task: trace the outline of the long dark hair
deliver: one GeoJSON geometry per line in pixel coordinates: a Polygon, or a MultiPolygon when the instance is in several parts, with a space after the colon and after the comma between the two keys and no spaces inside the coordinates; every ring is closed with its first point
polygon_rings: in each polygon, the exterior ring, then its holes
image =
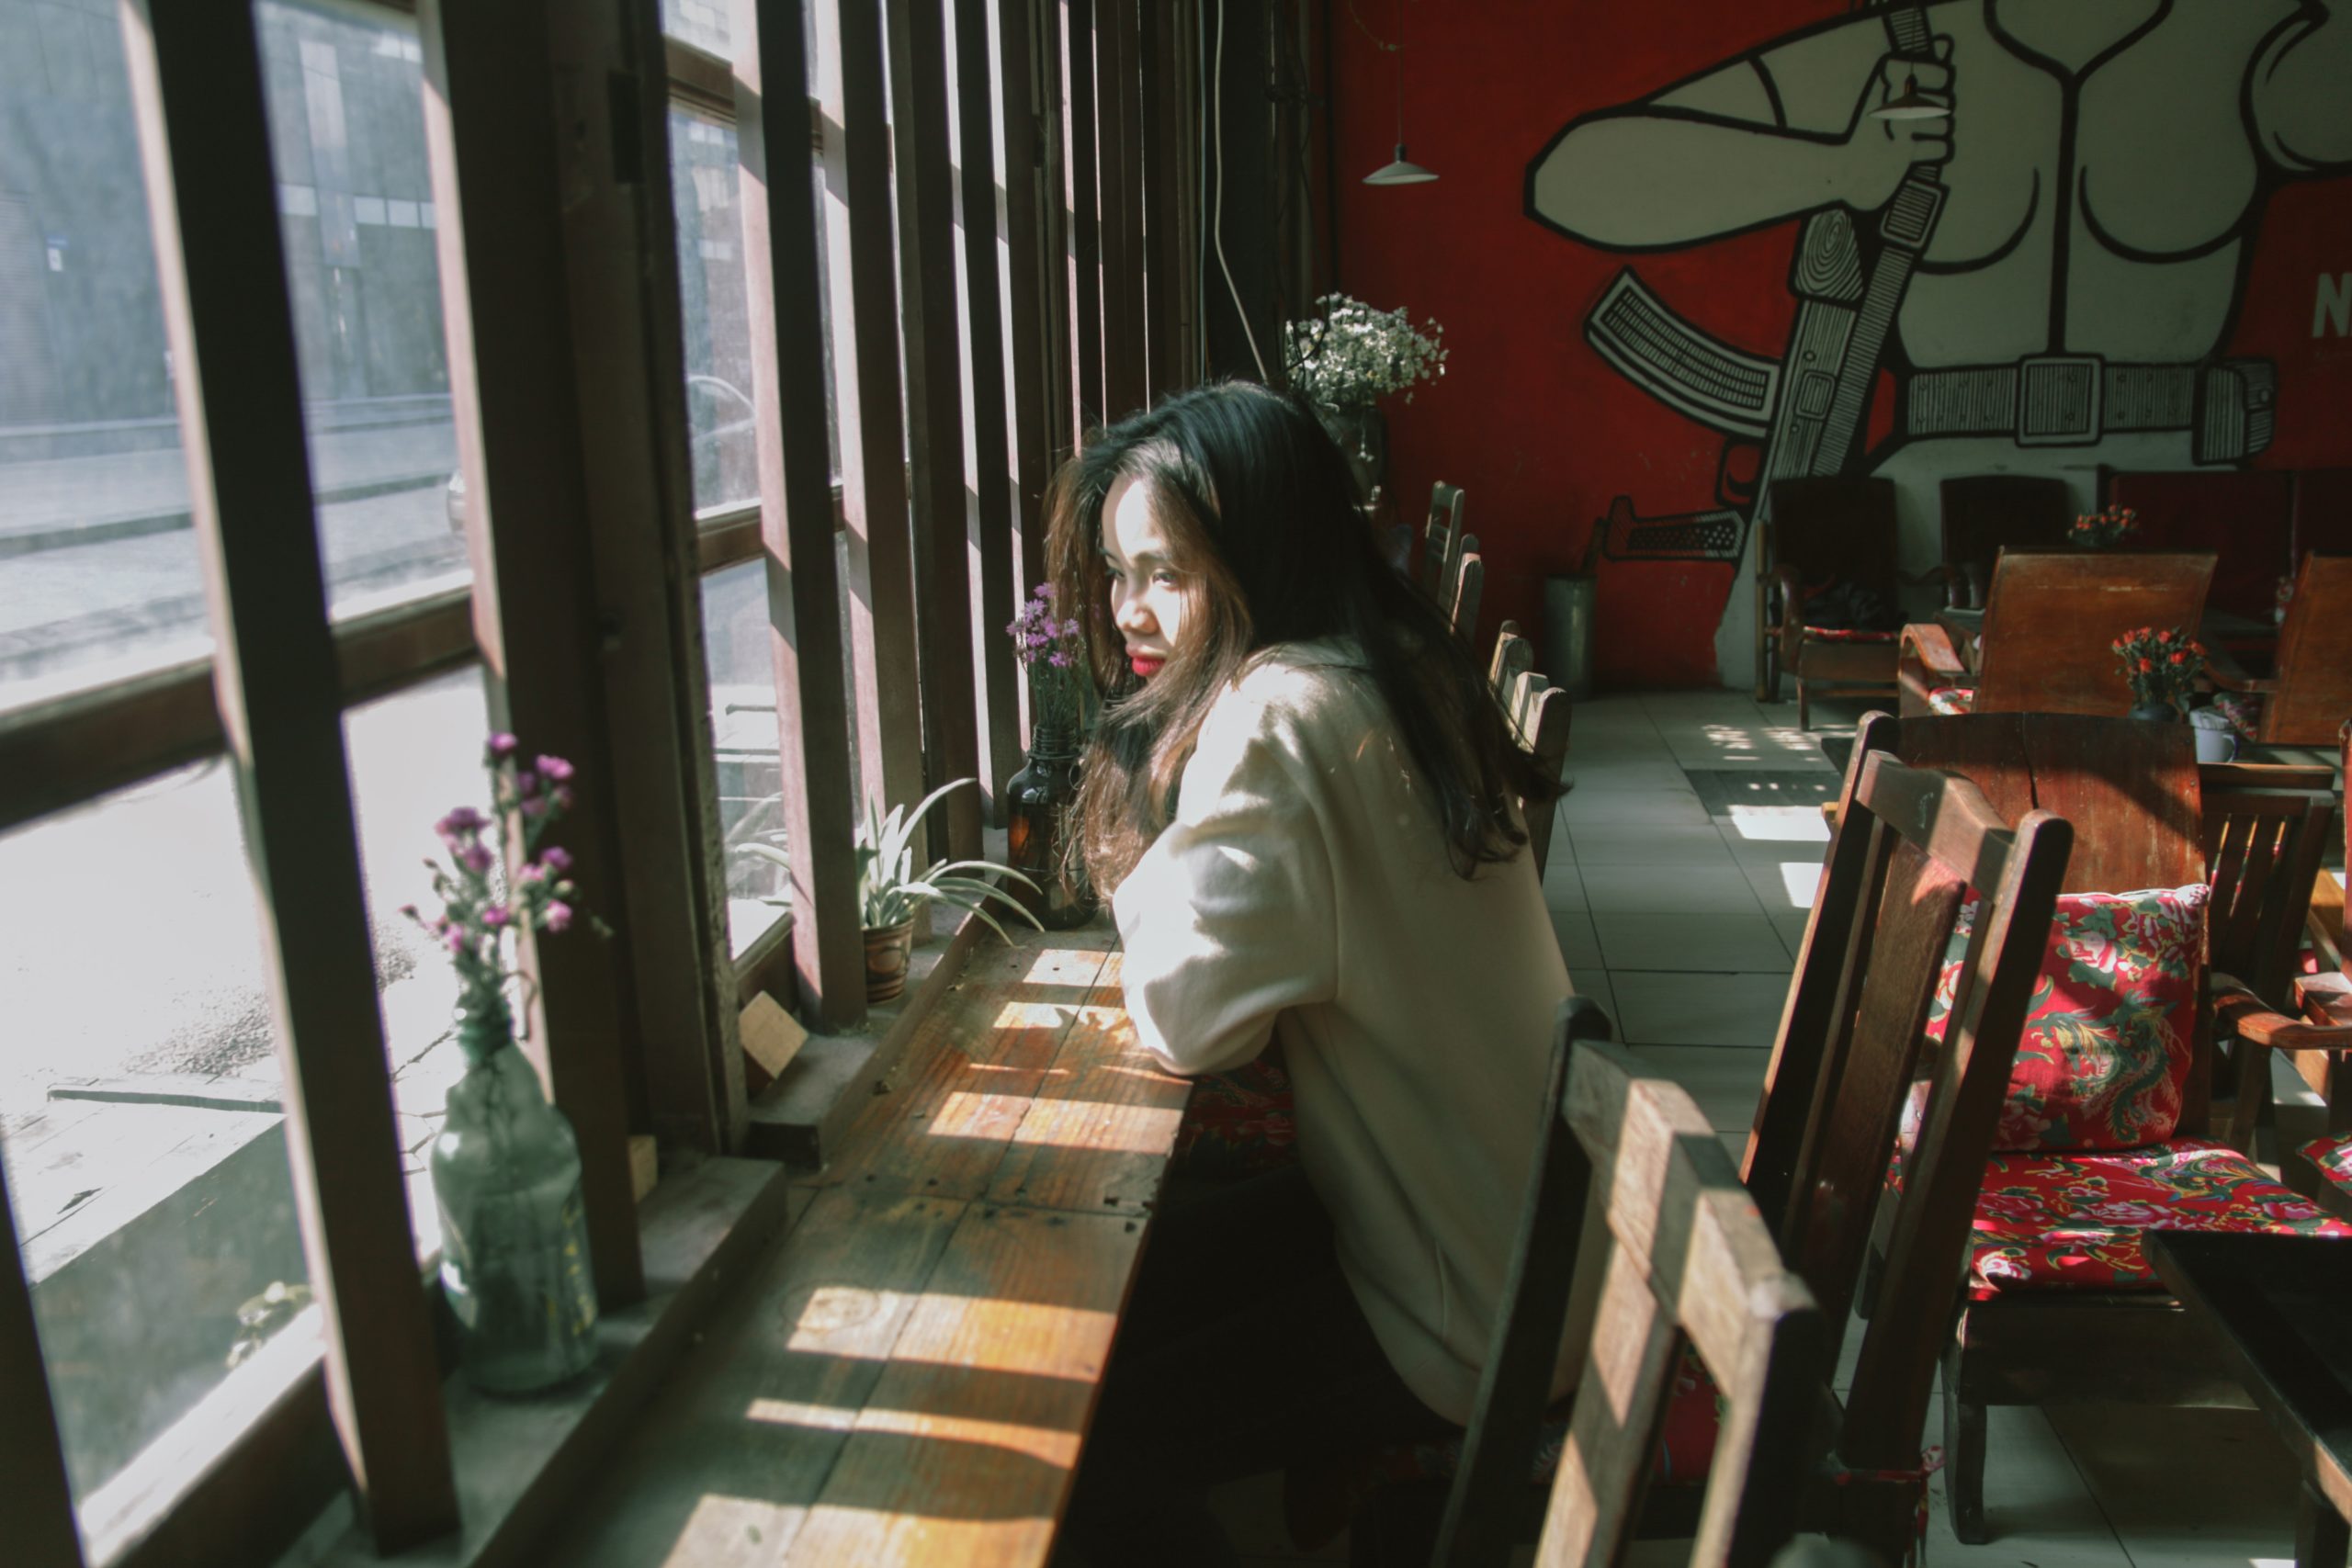
{"type": "Polygon", "coordinates": [[[1519,797],[1547,807],[1556,792],[1516,745],[1482,671],[1430,598],[1385,560],[1354,499],[1354,479],[1342,453],[1304,401],[1250,382],[1225,382],[1189,390],[1091,434],[1057,475],[1046,498],[1049,561],[1061,605],[1073,606],[1086,629],[1091,672],[1106,703],[1083,769],[1075,847],[1098,887],[1115,887],[1169,821],[1179,781],[1210,707],[1261,649],[1333,637],[1351,640],[1432,796],[1454,870],[1465,878],[1513,856],[1527,839],[1509,807],[1519,797]],[[1144,485],[1188,597],[1183,643],[1148,683],[1131,673],[1113,614],[1100,542],[1103,508],[1111,491],[1128,478],[1144,485]]]}

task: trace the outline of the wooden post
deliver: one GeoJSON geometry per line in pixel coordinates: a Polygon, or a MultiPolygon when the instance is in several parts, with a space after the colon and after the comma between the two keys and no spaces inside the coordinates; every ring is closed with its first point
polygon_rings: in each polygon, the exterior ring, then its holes
{"type": "Polygon", "coordinates": [[[1189,313],[1182,305],[1188,281],[1180,216],[1188,207],[1190,157],[1182,131],[1182,94],[1180,79],[1185,36],[1178,30],[1177,5],[1155,5],[1140,35],[1140,71],[1144,97],[1141,189],[1145,192],[1147,314],[1146,330],[1148,389],[1153,402],[1189,385],[1186,322],[1189,313]]]}
{"type": "Polygon", "coordinates": [[[1045,192],[1046,143],[1035,68],[1039,0],[998,0],[1000,115],[1003,137],[1007,275],[1006,297],[1021,581],[1024,588],[1045,581],[1043,494],[1051,472],[1051,412],[1057,402],[1067,405],[1067,392],[1056,389],[1047,369],[1056,364],[1050,338],[1045,192]]]}
{"type": "MultiPolygon", "coordinates": [[[[1018,660],[1004,627],[1015,613],[1014,540],[1004,330],[1000,290],[991,57],[995,50],[986,0],[955,0],[956,73],[969,373],[969,405],[975,442],[971,460],[976,499],[972,526],[979,568],[975,617],[983,678],[990,802],[1001,803],[1006,783],[1022,764],[1018,660]]],[[[1009,168],[1002,182],[1009,187],[1014,176],[1009,168]]]]}
{"type": "Polygon", "coordinates": [[[922,792],[922,740],[904,424],[900,406],[899,310],[881,8],[876,0],[815,0],[819,108],[822,123],[827,247],[842,489],[848,546],[849,608],[859,766],[865,795],[889,807],[913,804],[922,792]]]}
{"type": "MultiPolygon", "coordinates": [[[[913,495],[914,565],[921,641],[926,783],[933,787],[979,773],[967,559],[968,528],[962,446],[961,368],[955,281],[955,237],[948,151],[944,0],[888,0],[888,38],[913,495]]],[[[961,860],[979,854],[981,803],[976,791],[963,789],[936,809],[933,852],[961,860]]]]}
{"type": "MultiPolygon", "coordinates": [[[[527,751],[595,762],[614,754],[603,680],[607,644],[617,647],[630,628],[597,598],[589,527],[580,382],[561,202],[570,198],[557,130],[580,111],[558,111],[548,14],[537,0],[423,0],[417,16],[426,79],[424,109],[453,401],[469,503],[466,525],[475,574],[474,614],[493,727],[517,734],[527,751]]],[[[526,985],[527,1049],[579,1138],[585,1213],[599,1301],[609,1308],[642,1298],[643,1280],[627,1137],[644,1116],[623,1076],[639,1037],[631,931],[621,928],[609,947],[580,935],[542,944],[522,932],[517,953],[526,985]]],[[[557,830],[586,896],[618,912],[629,910],[616,779],[590,773],[579,788],[580,809],[557,830]]]]}
{"type": "Polygon", "coordinates": [[[1146,407],[1149,399],[1145,332],[1141,89],[1136,0],[1096,0],[1096,90],[1100,147],[1098,168],[1101,187],[1105,419],[1117,420],[1146,407]]]}
{"type": "Polygon", "coordinates": [[[24,1568],[84,1568],[76,1517],[11,1207],[6,1193],[5,1169],[0,1169],[0,1245],[7,1255],[0,1263],[0,1407],[9,1414],[0,1425],[0,1532],[10,1544],[10,1559],[24,1568]]]}
{"type": "Polygon", "coordinates": [[[735,10],[737,125],[758,433],[762,523],[775,664],[785,829],[790,847],[795,968],[807,1021],[827,1032],[852,1029],[865,1018],[864,965],[855,887],[850,746],[852,722],[845,694],[825,412],[825,370],[805,99],[808,79],[799,8],[782,0],[738,0],[735,10]],[[780,107],[767,113],[770,84],[780,107]]]}
{"type": "Polygon", "coordinates": [[[627,1045],[640,1055],[649,1123],[663,1140],[715,1155],[739,1145],[747,1119],[727,920],[723,828],[718,816],[691,486],[684,355],[669,153],[666,49],[652,12],[591,0],[560,0],[549,68],[558,83],[605,83],[604,90],[578,92],[568,106],[587,133],[558,140],[563,243],[583,468],[583,510],[592,552],[602,649],[593,677],[602,682],[610,744],[598,764],[612,818],[629,826],[616,836],[627,903],[611,906],[626,940],[639,1010],[627,1045]]]}
{"type": "Polygon", "coordinates": [[[216,688],[248,847],[285,1082],[286,1130],[311,1286],[327,1323],[326,1388],[364,1519],[380,1551],[396,1551],[456,1528],[457,1504],[435,1351],[418,1275],[398,1147],[350,797],[334,652],[313,509],[255,23],[248,0],[124,0],[121,17],[170,345],[215,658],[216,688]]]}
{"type": "Polygon", "coordinates": [[[1060,0],[1061,96],[1065,148],[1065,185],[1062,194],[1068,214],[1070,326],[1069,333],[1073,403],[1070,431],[1074,442],[1106,418],[1101,277],[1102,240],[1097,171],[1098,129],[1092,46],[1093,0],[1060,0]]]}

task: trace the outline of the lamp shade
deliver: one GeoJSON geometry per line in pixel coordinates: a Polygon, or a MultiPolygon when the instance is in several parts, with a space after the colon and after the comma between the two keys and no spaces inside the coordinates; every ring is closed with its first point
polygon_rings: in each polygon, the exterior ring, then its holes
{"type": "Polygon", "coordinates": [[[1363,183],[1371,186],[1393,186],[1432,182],[1440,177],[1437,174],[1407,159],[1407,147],[1400,142],[1395,145],[1395,160],[1363,177],[1363,183]]]}

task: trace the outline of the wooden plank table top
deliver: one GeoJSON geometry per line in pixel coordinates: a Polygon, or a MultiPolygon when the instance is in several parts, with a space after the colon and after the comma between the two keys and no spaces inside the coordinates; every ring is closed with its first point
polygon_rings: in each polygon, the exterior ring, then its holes
{"type": "Polygon", "coordinates": [[[1125,1013],[1112,933],[1091,929],[981,942],[946,999],[924,1021],[892,1080],[854,1120],[837,1160],[798,1179],[797,1219],[681,1368],[547,1559],[570,1564],[1035,1564],[1046,1561],[1190,1088],[1143,1054],[1125,1013]]]}
{"type": "Polygon", "coordinates": [[[2339,1238],[2279,1235],[2154,1231],[2147,1238],[2148,1258],[2167,1288],[2212,1325],[2240,1371],[2246,1392],[2267,1416],[2304,1472],[2297,1559],[2300,1568],[2341,1568],[2346,1562],[2346,1519],[2352,1519],[2352,1244],[2339,1238]]]}

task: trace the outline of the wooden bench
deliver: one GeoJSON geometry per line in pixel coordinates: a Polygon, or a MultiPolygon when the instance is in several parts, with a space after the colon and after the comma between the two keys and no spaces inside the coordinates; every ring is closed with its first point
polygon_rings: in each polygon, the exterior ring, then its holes
{"type": "Polygon", "coordinates": [[[794,1221],[679,1369],[544,1561],[600,1564],[1042,1563],[1047,1557],[1190,1086],[1163,1073],[1134,1041],[1110,931],[1098,928],[982,943],[825,1168],[797,1179],[794,1221]]]}

